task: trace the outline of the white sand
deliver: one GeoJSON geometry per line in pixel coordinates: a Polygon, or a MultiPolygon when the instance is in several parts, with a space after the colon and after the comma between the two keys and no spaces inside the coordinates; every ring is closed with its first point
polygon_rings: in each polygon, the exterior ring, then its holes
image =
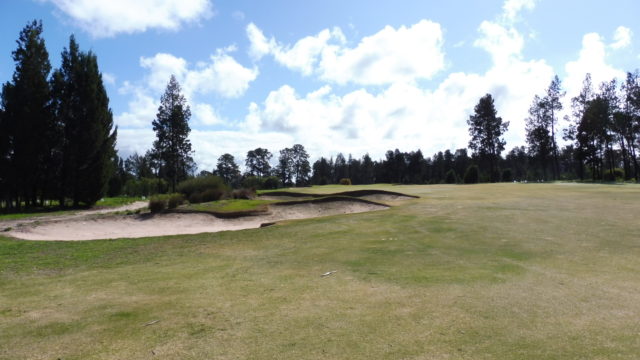
{"type": "Polygon", "coordinates": [[[312,203],[281,206],[275,205],[270,207],[270,214],[244,217],[233,219],[221,219],[205,214],[177,214],[137,215],[119,215],[98,217],[89,215],[102,214],[98,212],[84,213],[80,216],[75,214],[67,217],[59,217],[43,222],[41,218],[37,222],[25,223],[4,234],[18,238],[28,240],[86,240],[142,237],[202,233],[257,228],[264,223],[275,222],[284,220],[308,218],[332,215],[354,213],[386,209],[388,207],[353,201],[335,201],[337,202],[312,203]]]}

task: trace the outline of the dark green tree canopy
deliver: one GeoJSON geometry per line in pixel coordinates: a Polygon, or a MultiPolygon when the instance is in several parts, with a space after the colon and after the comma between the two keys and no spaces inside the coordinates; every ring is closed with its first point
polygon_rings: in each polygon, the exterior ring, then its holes
{"type": "Polygon", "coordinates": [[[237,165],[234,158],[232,154],[225,153],[218,158],[216,169],[212,174],[219,176],[223,179],[225,183],[233,186],[239,183],[241,175],[240,173],[238,163],[237,165]]]}
{"type": "Polygon", "coordinates": [[[271,168],[270,161],[273,155],[266,149],[260,147],[253,150],[248,151],[245,162],[246,172],[248,176],[256,176],[265,177],[271,175],[271,168]]]}

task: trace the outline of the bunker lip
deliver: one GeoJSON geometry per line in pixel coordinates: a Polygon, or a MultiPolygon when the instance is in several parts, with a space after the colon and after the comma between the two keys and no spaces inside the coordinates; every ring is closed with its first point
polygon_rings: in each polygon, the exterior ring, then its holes
{"type": "Polygon", "coordinates": [[[282,221],[345,214],[357,213],[387,209],[390,206],[366,200],[344,197],[330,197],[326,198],[271,204],[268,213],[234,218],[220,218],[210,213],[193,213],[171,212],[152,215],[148,214],[138,215],[113,215],[78,217],[41,223],[25,224],[4,234],[20,239],[53,241],[58,240],[86,240],[130,238],[205,233],[260,228],[263,223],[276,223],[282,221]]]}
{"type": "Polygon", "coordinates": [[[346,197],[354,199],[361,199],[386,202],[391,201],[406,200],[419,198],[418,196],[410,195],[392,191],[369,189],[363,190],[356,190],[327,194],[316,194],[287,191],[277,191],[267,192],[260,195],[259,198],[267,200],[277,200],[286,199],[307,198],[315,199],[331,197],[346,197]]]}

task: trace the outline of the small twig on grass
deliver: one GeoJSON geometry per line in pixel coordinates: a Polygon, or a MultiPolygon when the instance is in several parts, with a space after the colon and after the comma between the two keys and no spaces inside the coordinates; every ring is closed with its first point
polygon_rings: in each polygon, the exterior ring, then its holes
{"type": "Polygon", "coordinates": [[[149,326],[159,322],[161,320],[157,319],[159,320],[154,320],[143,325],[144,326],[149,326]]]}
{"type": "Polygon", "coordinates": [[[323,277],[329,276],[337,272],[337,270],[332,270],[334,271],[330,271],[325,273],[320,276],[323,277]]]}

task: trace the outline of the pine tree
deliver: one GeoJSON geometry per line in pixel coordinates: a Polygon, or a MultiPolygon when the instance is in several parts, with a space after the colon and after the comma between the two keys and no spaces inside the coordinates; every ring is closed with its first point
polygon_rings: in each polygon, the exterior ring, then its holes
{"type": "Polygon", "coordinates": [[[545,104],[549,119],[548,124],[550,128],[551,147],[554,163],[553,169],[554,173],[554,179],[559,179],[559,172],[558,149],[556,141],[556,133],[557,117],[559,113],[563,108],[561,99],[566,94],[561,89],[561,83],[558,76],[556,75],[547,89],[543,104],[545,104]]]}
{"type": "Polygon", "coordinates": [[[508,129],[509,122],[503,122],[501,117],[497,117],[497,112],[494,105],[494,99],[490,94],[486,94],[474,108],[474,114],[470,116],[467,122],[469,126],[469,132],[471,139],[468,146],[482,158],[488,160],[489,164],[490,179],[494,182],[500,181],[497,166],[500,155],[503,150],[506,143],[501,137],[508,129]]]}
{"type": "MultiPolygon", "coordinates": [[[[542,171],[543,177],[546,181],[547,177],[548,159],[553,152],[553,146],[552,136],[549,131],[551,120],[550,109],[545,99],[541,99],[537,94],[534,99],[529,109],[529,117],[525,120],[526,132],[526,138],[530,155],[538,162],[542,171]]],[[[555,169],[554,174],[555,177],[555,169]]]]}
{"type": "Polygon", "coordinates": [[[51,178],[50,170],[53,165],[51,158],[58,138],[55,133],[55,126],[50,107],[50,91],[47,79],[51,70],[48,54],[42,34],[43,30],[41,21],[34,20],[20,32],[17,49],[12,53],[16,66],[11,82],[4,84],[2,92],[2,101],[4,112],[2,148],[5,156],[4,160],[6,164],[4,178],[7,185],[9,194],[13,194],[16,204],[19,208],[23,202],[28,206],[36,204],[38,197],[42,205],[47,194],[42,193],[42,188],[51,178]]]}
{"type": "Polygon", "coordinates": [[[189,138],[190,128],[188,123],[191,116],[191,112],[185,98],[181,93],[181,88],[173,74],[161,99],[161,104],[155,119],[152,123],[156,136],[153,146],[154,157],[159,166],[159,176],[167,180],[170,185],[171,191],[175,192],[177,183],[187,178],[196,168],[192,157],[193,151],[189,138]]]}
{"type": "Polygon", "coordinates": [[[109,180],[114,169],[112,163],[115,156],[115,148],[117,129],[113,129],[113,118],[108,99],[98,67],[96,54],[81,52],[73,34],[69,42],[69,49],[65,48],[62,54],[62,67],[52,75],[53,104],[56,116],[63,128],[64,138],[62,149],[62,160],[60,194],[60,201],[64,204],[66,198],[71,198],[74,207],[81,203],[92,205],[105,194],[109,180]]]}
{"type": "Polygon", "coordinates": [[[227,185],[228,184],[234,186],[238,184],[241,176],[238,165],[236,163],[234,157],[230,154],[226,153],[218,158],[216,169],[213,173],[214,174],[221,177],[227,185]]]}

